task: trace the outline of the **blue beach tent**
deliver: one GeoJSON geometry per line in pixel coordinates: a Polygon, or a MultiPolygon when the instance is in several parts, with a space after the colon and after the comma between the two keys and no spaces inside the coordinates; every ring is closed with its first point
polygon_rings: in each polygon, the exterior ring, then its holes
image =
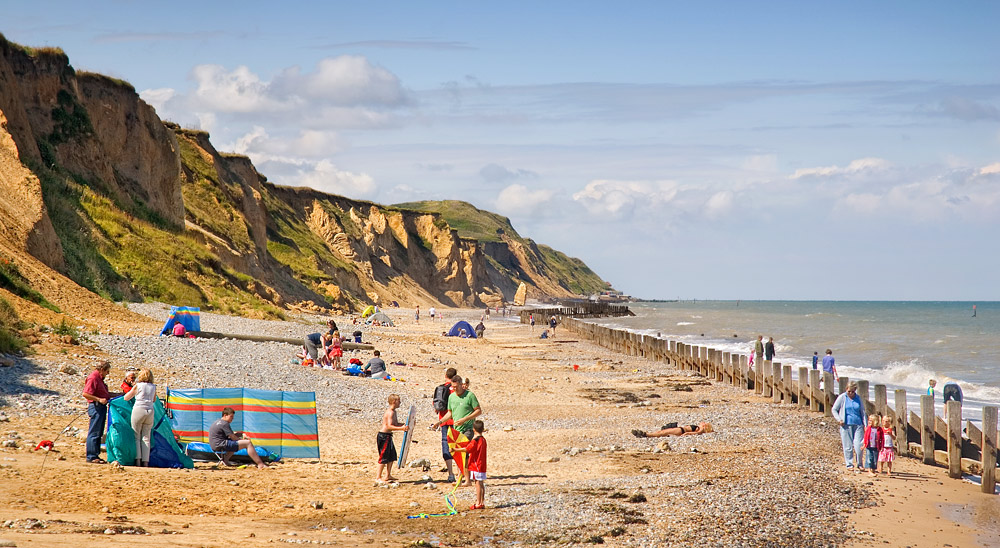
{"type": "Polygon", "coordinates": [[[179,323],[183,325],[186,331],[200,331],[200,307],[171,306],[170,313],[163,328],[159,335],[171,335],[175,324],[179,323]]]}
{"type": "Polygon", "coordinates": [[[476,338],[475,331],[469,323],[465,321],[457,321],[453,326],[447,334],[447,336],[459,336],[462,329],[466,331],[468,338],[476,338]]]}
{"type": "MultiPolygon", "coordinates": [[[[106,441],[108,461],[117,461],[123,465],[130,466],[134,464],[136,457],[135,434],[130,421],[134,400],[126,400],[120,397],[110,400],[108,407],[108,431],[106,441]]],[[[167,468],[193,468],[193,461],[186,456],[175,439],[174,434],[162,403],[157,399],[154,405],[154,426],[151,433],[151,447],[149,461],[150,467],[167,468]]]]}

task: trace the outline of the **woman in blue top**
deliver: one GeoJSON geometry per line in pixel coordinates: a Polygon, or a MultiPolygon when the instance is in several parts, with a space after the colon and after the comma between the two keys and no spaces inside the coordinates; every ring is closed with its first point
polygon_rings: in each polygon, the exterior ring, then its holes
{"type": "Polygon", "coordinates": [[[845,462],[847,469],[853,469],[859,473],[862,468],[862,451],[864,435],[864,429],[867,422],[867,415],[864,402],[857,394],[858,382],[850,381],[846,391],[838,396],[832,407],[832,412],[840,424],[840,430],[845,462]],[[853,465],[856,457],[857,466],[853,465]]]}

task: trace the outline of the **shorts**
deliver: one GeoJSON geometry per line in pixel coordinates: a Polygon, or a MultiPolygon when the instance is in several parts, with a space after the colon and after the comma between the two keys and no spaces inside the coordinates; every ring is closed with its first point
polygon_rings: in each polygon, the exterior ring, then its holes
{"type": "Polygon", "coordinates": [[[472,481],[486,481],[487,477],[485,472],[470,471],[470,477],[472,481]]]}
{"type": "Polygon", "coordinates": [[[213,451],[220,452],[235,452],[240,449],[239,442],[234,440],[227,439],[224,447],[212,447],[213,451]]]}
{"type": "Polygon", "coordinates": [[[398,457],[394,445],[391,433],[387,433],[379,432],[377,435],[377,448],[379,455],[378,464],[388,464],[396,461],[398,457]]]}

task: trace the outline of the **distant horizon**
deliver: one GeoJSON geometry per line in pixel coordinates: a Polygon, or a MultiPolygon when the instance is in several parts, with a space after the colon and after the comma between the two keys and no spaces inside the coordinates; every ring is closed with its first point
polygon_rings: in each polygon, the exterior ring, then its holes
{"type": "Polygon", "coordinates": [[[6,39],[32,47],[62,47],[74,67],[128,81],[163,119],[210,132],[217,149],[247,156],[270,181],[385,204],[424,200],[462,200],[509,218],[521,235],[584,261],[594,272],[628,295],[657,294],[666,286],[687,293],[747,294],[778,301],[780,294],[850,296],[873,294],[889,302],[910,300],[912,295],[983,294],[999,300],[1000,254],[993,252],[1000,229],[1000,140],[999,3],[973,0],[956,9],[947,4],[890,2],[727,4],[652,2],[587,6],[564,1],[533,3],[514,0],[503,5],[319,3],[284,6],[250,0],[238,10],[216,3],[137,4],[108,1],[50,4],[14,0],[4,5],[6,39]]]}

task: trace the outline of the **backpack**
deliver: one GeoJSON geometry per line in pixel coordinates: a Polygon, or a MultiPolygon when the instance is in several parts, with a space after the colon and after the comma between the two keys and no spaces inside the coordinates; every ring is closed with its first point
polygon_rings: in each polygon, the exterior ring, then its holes
{"type": "Polygon", "coordinates": [[[436,387],[433,396],[433,404],[434,410],[440,413],[446,412],[448,409],[448,401],[450,394],[450,384],[443,384],[436,387]]]}

